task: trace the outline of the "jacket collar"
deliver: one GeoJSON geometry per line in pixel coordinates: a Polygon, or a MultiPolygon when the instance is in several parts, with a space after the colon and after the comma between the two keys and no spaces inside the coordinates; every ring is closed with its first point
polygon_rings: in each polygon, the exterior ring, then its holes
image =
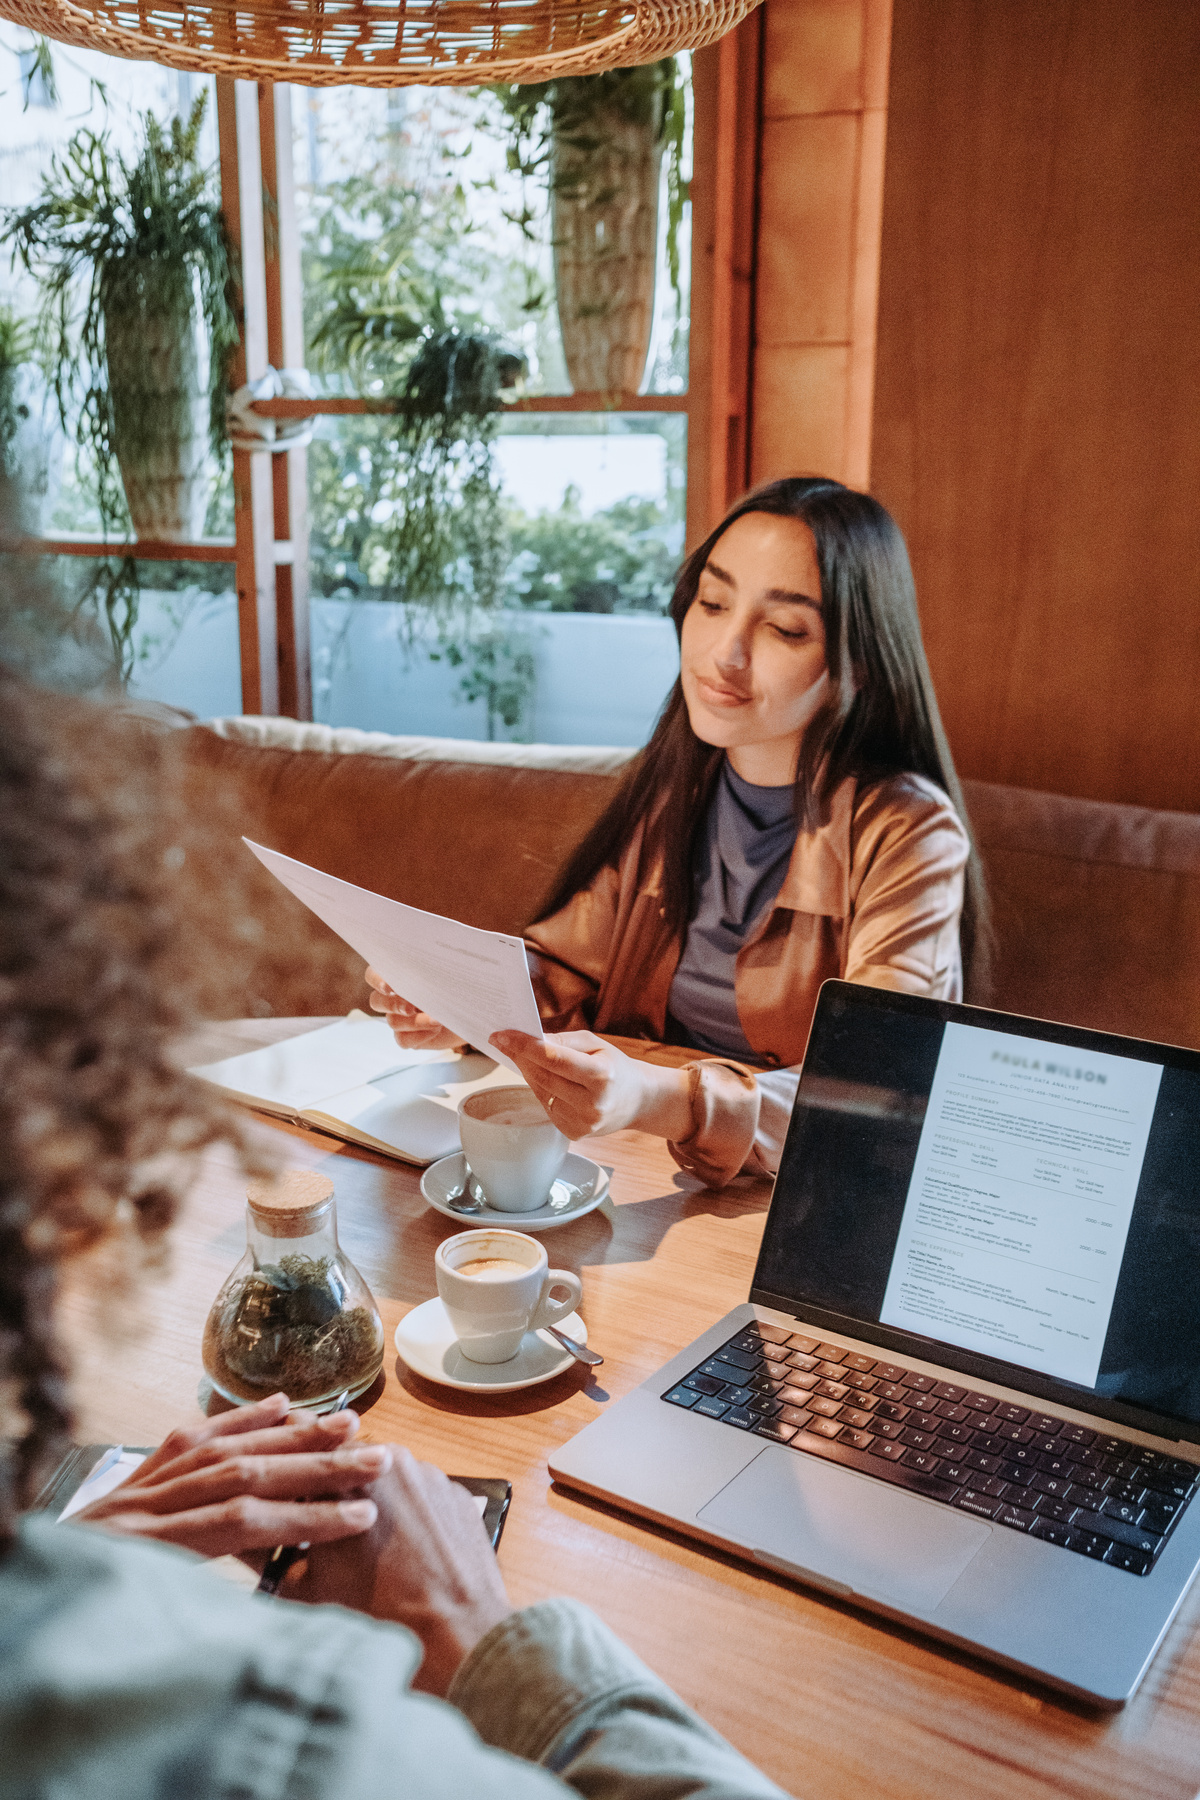
{"type": "Polygon", "coordinates": [[[850,775],[837,787],[830,799],[828,821],[812,830],[798,833],[786,875],[773,905],[817,916],[847,918],[850,912],[851,829],[857,785],[856,778],[850,775]]]}

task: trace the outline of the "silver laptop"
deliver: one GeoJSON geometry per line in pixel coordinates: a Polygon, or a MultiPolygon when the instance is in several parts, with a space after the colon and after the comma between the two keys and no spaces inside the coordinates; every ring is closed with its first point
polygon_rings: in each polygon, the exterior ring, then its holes
{"type": "Polygon", "coordinates": [[[1117,1708],[1135,1692],[1200,1562],[1200,1053],[831,981],[820,997],[749,1298],[550,1458],[553,1477],[1087,1699],[1117,1708]]]}

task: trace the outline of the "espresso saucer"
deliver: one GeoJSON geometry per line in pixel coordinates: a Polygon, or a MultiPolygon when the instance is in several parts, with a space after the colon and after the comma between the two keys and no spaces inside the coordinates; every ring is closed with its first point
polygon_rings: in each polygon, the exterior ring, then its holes
{"type": "MultiPolygon", "coordinates": [[[[462,1352],[440,1297],[435,1297],[411,1310],[400,1322],[394,1334],[395,1347],[406,1364],[415,1373],[431,1381],[457,1389],[482,1393],[504,1393],[529,1387],[554,1378],[575,1364],[574,1357],[543,1331],[527,1332],[515,1357],[501,1363],[488,1364],[471,1361],[462,1352]]],[[[576,1312],[557,1322],[560,1329],[581,1344],[587,1344],[587,1326],[576,1312]]]]}
{"type": "Polygon", "coordinates": [[[532,1211],[509,1212],[485,1204],[465,1210],[449,1203],[449,1196],[461,1188],[467,1169],[462,1151],[445,1157],[426,1168],[420,1182],[422,1195],[429,1205],[464,1228],[481,1225],[505,1227],[520,1231],[543,1231],[584,1216],[600,1205],[607,1194],[611,1172],[582,1156],[570,1152],[551,1188],[547,1203],[532,1211]]]}

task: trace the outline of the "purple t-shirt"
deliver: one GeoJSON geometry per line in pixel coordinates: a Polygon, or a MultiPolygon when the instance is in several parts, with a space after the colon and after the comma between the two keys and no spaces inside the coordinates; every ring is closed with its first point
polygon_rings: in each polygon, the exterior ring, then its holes
{"type": "Polygon", "coordinates": [[[693,910],[682,955],[671,986],[668,1004],[667,1039],[708,1052],[756,1060],[738,1020],[734,990],[736,956],[748,934],[778,894],[789,866],[796,835],[795,786],[763,787],[745,782],[725,759],[697,843],[693,874],[693,910]]]}

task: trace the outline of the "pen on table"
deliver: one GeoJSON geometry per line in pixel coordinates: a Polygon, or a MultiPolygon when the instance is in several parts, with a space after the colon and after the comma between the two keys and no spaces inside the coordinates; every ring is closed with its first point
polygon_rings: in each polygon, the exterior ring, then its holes
{"type": "MultiPolygon", "coordinates": [[[[289,1571],[309,1548],[308,1542],[293,1546],[281,1545],[275,1547],[268,1558],[259,1580],[256,1591],[268,1595],[275,1595],[289,1571]]],[[[348,1404],[349,1390],[344,1390],[329,1411],[334,1412],[344,1410],[348,1404]]]]}

